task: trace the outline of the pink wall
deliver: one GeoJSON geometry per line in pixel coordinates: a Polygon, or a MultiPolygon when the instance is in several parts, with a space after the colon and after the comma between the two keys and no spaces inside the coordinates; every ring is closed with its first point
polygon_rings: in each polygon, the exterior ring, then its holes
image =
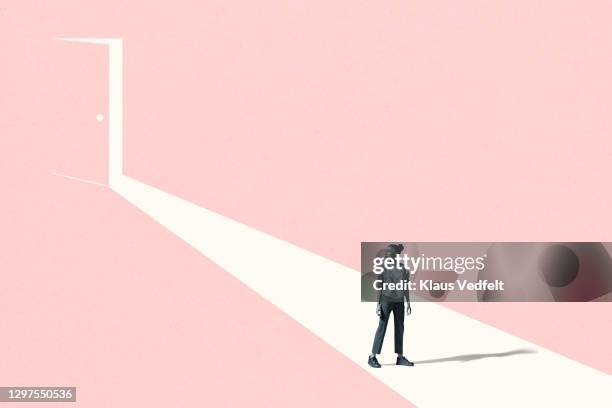
{"type": "MultiPolygon", "coordinates": [[[[368,390],[381,386],[256,296],[245,290],[244,303],[228,306],[229,313],[245,313],[244,326],[233,327],[218,317],[215,299],[199,297],[208,279],[239,285],[129,205],[100,187],[76,184],[50,175],[55,171],[103,182],[106,122],[95,122],[96,113],[106,114],[104,54],[101,47],[52,41],[58,36],[119,36],[125,38],[125,97],[126,171],[129,175],[357,269],[360,241],[392,240],[527,240],[612,240],[612,192],[608,189],[611,157],[612,47],[609,40],[612,3],[601,1],[492,2],[488,1],[368,2],[343,1],[187,2],[128,3],[115,1],[9,1],[0,4],[0,122],[3,246],[0,304],[8,331],[0,343],[7,356],[0,383],[73,383],[85,390],[82,400],[104,406],[130,396],[127,384],[143,390],[152,384],[179,394],[186,387],[214,384],[210,393],[221,400],[230,391],[221,380],[237,373],[227,368],[209,373],[211,365],[240,367],[246,394],[231,395],[229,402],[262,401],[263,405],[286,404],[293,390],[312,389],[304,403],[314,405],[321,393],[342,404],[346,390],[367,403],[368,390]],[[263,316],[288,342],[276,341],[277,354],[266,352],[267,334],[254,323],[263,316]],[[289,362],[300,366],[294,378],[274,370],[289,362]],[[316,378],[317,358],[323,358],[334,369],[316,378]],[[209,333],[218,324],[232,335],[217,339],[209,333]],[[272,361],[268,375],[257,378],[255,367],[272,361]],[[294,355],[289,340],[303,341],[304,354],[294,355]],[[273,401],[268,391],[273,388],[287,391],[273,401]],[[335,374],[349,379],[336,390],[335,374]],[[104,391],[108,385],[120,391],[114,396],[104,391]],[[241,349],[247,335],[251,352],[241,349]],[[244,353],[249,364],[239,366],[244,353]]],[[[460,310],[611,373],[609,304],[586,305],[462,305],[460,310]]],[[[145,401],[169,405],[171,394],[145,401]]],[[[395,393],[372,393],[398,403],[395,393]]],[[[180,402],[193,401],[193,394],[182,394],[180,402]]]]}

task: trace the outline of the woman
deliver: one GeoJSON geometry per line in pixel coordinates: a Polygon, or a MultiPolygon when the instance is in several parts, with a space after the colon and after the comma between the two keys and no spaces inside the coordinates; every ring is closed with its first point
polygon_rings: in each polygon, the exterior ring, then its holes
{"type": "MultiPolygon", "coordinates": [[[[411,366],[415,365],[403,356],[404,309],[404,297],[406,301],[406,314],[410,316],[411,310],[408,289],[404,290],[395,290],[385,289],[385,283],[396,283],[408,282],[410,275],[407,270],[403,268],[398,268],[396,264],[392,269],[385,268],[381,275],[383,288],[380,292],[377,307],[377,314],[379,317],[379,323],[375,336],[371,355],[369,356],[368,363],[371,367],[380,368],[381,366],[376,357],[377,354],[380,354],[389,318],[392,312],[394,316],[395,342],[395,351],[397,355],[396,365],[411,366]]],[[[391,244],[385,250],[384,258],[394,258],[399,255],[404,249],[403,244],[391,244]]]]}

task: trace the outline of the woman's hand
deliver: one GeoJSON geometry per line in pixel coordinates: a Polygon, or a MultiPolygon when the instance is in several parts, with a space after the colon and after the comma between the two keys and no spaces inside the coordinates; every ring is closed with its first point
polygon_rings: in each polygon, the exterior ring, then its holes
{"type": "Polygon", "coordinates": [[[376,314],[381,318],[384,318],[384,313],[382,307],[383,306],[379,303],[378,302],[376,310],[376,314]]]}

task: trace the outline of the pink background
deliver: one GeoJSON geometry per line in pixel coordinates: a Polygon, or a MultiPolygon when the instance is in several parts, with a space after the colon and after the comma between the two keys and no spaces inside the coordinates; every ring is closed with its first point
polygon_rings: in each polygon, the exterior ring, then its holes
{"type": "MultiPolygon", "coordinates": [[[[201,295],[209,285],[242,285],[107,189],[54,177],[54,171],[105,183],[106,121],[96,122],[95,114],[106,113],[106,55],[103,47],[54,41],[54,37],[113,36],[125,38],[125,172],[133,177],[354,268],[359,268],[359,241],[510,241],[612,241],[610,166],[612,155],[612,50],[610,25],[612,5],[607,1],[423,2],[389,1],[174,1],[170,2],[70,1],[8,1],[0,3],[0,107],[2,240],[0,302],[4,325],[0,346],[4,351],[0,385],[76,385],[83,406],[223,406],[278,406],[299,403],[304,406],[378,402],[399,403],[403,400],[248,289],[238,303],[201,295]],[[300,368],[287,375],[287,363],[300,368]]],[[[611,374],[611,304],[459,304],[456,309],[611,374]]]]}

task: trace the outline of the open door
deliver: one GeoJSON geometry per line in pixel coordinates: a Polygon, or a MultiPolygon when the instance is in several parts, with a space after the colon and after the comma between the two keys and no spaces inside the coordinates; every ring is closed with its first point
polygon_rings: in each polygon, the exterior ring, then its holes
{"type": "Polygon", "coordinates": [[[73,104],[74,120],[63,121],[61,131],[62,137],[59,143],[63,144],[65,154],[58,158],[56,174],[80,179],[98,184],[111,185],[122,173],[122,153],[123,149],[122,136],[123,122],[122,39],[108,38],[66,38],[61,40],[73,43],[66,51],[70,53],[79,52],[79,58],[70,58],[79,62],[71,65],[75,71],[71,73],[72,81],[66,85],[65,91],[73,95],[73,104]]]}

